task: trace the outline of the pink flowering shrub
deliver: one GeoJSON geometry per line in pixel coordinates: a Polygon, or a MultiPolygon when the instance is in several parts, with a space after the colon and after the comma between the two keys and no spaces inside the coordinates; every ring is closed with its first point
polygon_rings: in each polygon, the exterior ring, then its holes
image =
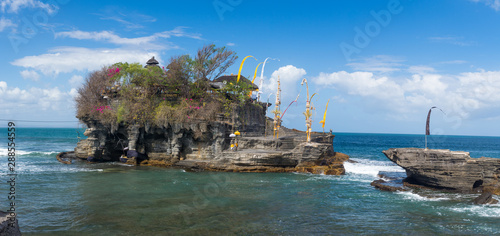
{"type": "Polygon", "coordinates": [[[111,78],[120,73],[120,68],[116,67],[117,68],[109,68],[108,71],[108,77],[110,77],[111,78]]]}

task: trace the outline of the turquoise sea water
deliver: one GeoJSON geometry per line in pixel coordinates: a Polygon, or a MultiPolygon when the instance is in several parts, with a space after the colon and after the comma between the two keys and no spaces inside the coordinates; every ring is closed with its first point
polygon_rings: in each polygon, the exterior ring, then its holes
{"type": "MultiPolygon", "coordinates": [[[[423,135],[364,134],[337,133],[334,142],[335,151],[346,153],[359,163],[345,163],[347,174],[342,176],[309,175],[311,174],[188,172],[178,169],[127,166],[118,163],[90,164],[80,162],[70,165],[63,165],[54,158],[58,152],[72,150],[76,144],[77,134],[75,129],[39,129],[21,128],[16,131],[17,163],[16,210],[22,232],[26,235],[167,235],[174,234],[197,235],[250,235],[307,235],[312,234],[345,235],[361,234],[376,235],[487,235],[500,234],[500,205],[477,206],[470,203],[478,195],[419,191],[408,193],[381,192],[369,185],[380,171],[400,172],[404,176],[404,171],[387,160],[381,151],[393,147],[424,147],[423,135]]],[[[431,136],[428,147],[467,151],[474,157],[486,156],[500,158],[500,137],[431,136]]],[[[7,159],[7,128],[0,134],[0,143],[0,188],[1,210],[8,210],[7,159]]]]}

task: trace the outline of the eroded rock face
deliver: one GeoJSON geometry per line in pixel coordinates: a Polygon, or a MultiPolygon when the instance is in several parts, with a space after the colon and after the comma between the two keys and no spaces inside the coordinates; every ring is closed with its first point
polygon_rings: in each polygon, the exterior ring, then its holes
{"type": "MultiPolygon", "coordinates": [[[[224,151],[212,159],[208,160],[199,159],[190,157],[175,164],[177,166],[193,169],[236,172],[299,172],[316,174],[335,175],[342,175],[346,173],[343,164],[349,157],[345,154],[333,152],[333,148],[331,144],[321,143],[302,143],[291,149],[281,150],[275,146],[280,146],[279,141],[275,141],[277,144],[270,145],[268,149],[246,148],[235,152],[231,151],[224,151]]],[[[257,146],[262,147],[258,139],[253,138],[251,142],[257,146]]],[[[269,144],[272,139],[262,139],[263,143],[269,144]]]]}
{"type": "Polygon", "coordinates": [[[486,191],[496,193],[500,192],[500,184],[499,180],[500,172],[500,159],[483,157],[481,158],[471,158],[469,153],[456,151],[412,148],[399,148],[382,151],[389,159],[406,170],[408,182],[436,188],[454,190],[462,192],[477,192],[486,191]]]}
{"type": "MultiPolygon", "coordinates": [[[[222,171],[247,172],[303,172],[321,174],[339,175],[345,173],[343,162],[350,157],[340,153],[335,153],[333,149],[333,134],[312,133],[311,143],[305,143],[306,136],[304,132],[292,130],[282,127],[279,140],[271,136],[265,137],[266,124],[265,111],[252,104],[249,110],[242,109],[234,115],[241,124],[239,130],[242,134],[238,139],[238,152],[230,151],[231,139],[229,135],[235,130],[227,120],[207,121],[199,121],[193,120],[188,123],[169,123],[162,127],[155,126],[121,125],[114,127],[107,127],[94,120],[83,120],[88,127],[85,133],[88,139],[80,141],[75,149],[75,154],[78,158],[85,159],[92,157],[98,161],[118,161],[125,147],[147,155],[147,159],[136,164],[158,166],[178,166],[192,169],[222,171]]],[[[273,128],[267,127],[268,131],[273,128]]]]}

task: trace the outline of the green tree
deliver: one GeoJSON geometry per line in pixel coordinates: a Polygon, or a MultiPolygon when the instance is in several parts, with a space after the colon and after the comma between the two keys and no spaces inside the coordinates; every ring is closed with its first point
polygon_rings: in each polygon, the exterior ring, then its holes
{"type": "Polygon", "coordinates": [[[170,91],[174,91],[179,93],[182,97],[186,97],[186,98],[190,96],[190,86],[192,82],[190,81],[192,77],[192,65],[191,67],[192,60],[189,55],[183,55],[181,56],[175,56],[170,59],[170,63],[167,67],[168,71],[167,72],[167,85],[170,91]]]}
{"type": "Polygon", "coordinates": [[[212,80],[223,74],[236,60],[238,58],[235,52],[224,47],[217,48],[214,43],[209,45],[205,45],[203,48],[199,49],[195,58],[192,62],[192,65],[194,76],[197,80],[204,79],[212,80]]]}

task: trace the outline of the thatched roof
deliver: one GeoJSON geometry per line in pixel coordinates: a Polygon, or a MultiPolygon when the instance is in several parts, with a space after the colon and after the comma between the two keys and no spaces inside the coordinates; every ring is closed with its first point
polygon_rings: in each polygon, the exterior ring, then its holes
{"type": "Polygon", "coordinates": [[[144,67],[148,68],[146,67],[154,66],[158,66],[159,64],[159,63],[154,57],[154,55],[152,58],[148,60],[146,64],[148,64],[144,67]]]}
{"type": "MultiPolygon", "coordinates": [[[[219,89],[225,86],[223,85],[231,83],[235,84],[237,80],[237,75],[223,75],[225,76],[221,76],[211,82],[212,87],[219,89]]],[[[242,82],[249,85],[251,84],[251,85],[254,90],[258,89],[258,86],[254,84],[249,80],[243,76],[240,77],[240,82],[242,82]]]]}

